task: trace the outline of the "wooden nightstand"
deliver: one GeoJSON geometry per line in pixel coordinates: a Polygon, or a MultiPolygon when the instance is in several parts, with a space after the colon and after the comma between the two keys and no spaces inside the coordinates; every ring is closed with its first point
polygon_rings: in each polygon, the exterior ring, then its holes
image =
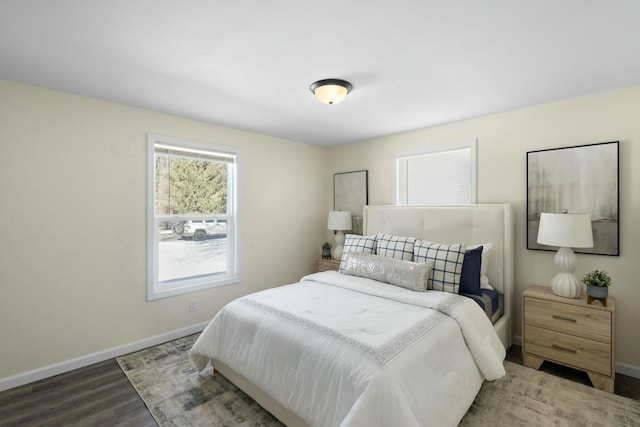
{"type": "Polygon", "coordinates": [[[523,294],[523,323],[522,340],[523,362],[525,366],[538,370],[544,360],[549,361],[585,371],[596,388],[613,393],[615,376],[615,298],[608,297],[608,306],[604,307],[599,301],[587,305],[587,295],[577,299],[565,298],[553,294],[550,288],[541,286],[531,286],[523,294]]]}
{"type": "Polygon", "coordinates": [[[317,261],[317,272],[328,271],[328,270],[339,271],[340,261],[331,259],[321,259],[317,261]]]}

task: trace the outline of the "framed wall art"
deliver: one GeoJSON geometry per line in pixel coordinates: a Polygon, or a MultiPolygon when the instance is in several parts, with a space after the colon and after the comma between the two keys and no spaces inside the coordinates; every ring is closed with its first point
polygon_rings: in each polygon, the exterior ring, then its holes
{"type": "Polygon", "coordinates": [[[362,170],[360,171],[338,173],[334,174],[334,210],[341,211],[350,211],[352,216],[353,229],[351,231],[352,234],[363,234],[363,206],[368,204],[368,170],[362,170]]]}
{"type": "Polygon", "coordinates": [[[552,149],[527,152],[527,249],[546,250],[557,250],[557,248],[538,244],[537,239],[539,221],[541,212],[561,213],[565,210],[570,213],[585,213],[591,216],[594,244],[593,248],[573,249],[577,253],[585,253],[603,255],[619,256],[619,141],[609,142],[552,149]]]}

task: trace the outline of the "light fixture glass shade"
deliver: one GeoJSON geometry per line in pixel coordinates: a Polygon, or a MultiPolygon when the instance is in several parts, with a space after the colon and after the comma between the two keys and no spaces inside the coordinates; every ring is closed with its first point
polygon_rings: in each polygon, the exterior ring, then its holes
{"type": "Polygon", "coordinates": [[[347,95],[352,89],[352,85],[346,81],[338,79],[326,79],[315,82],[310,87],[310,89],[315,95],[318,100],[326,104],[336,104],[345,99],[347,95]]]}
{"type": "Polygon", "coordinates": [[[552,213],[541,213],[537,241],[538,243],[551,246],[578,248],[586,248],[593,247],[593,236],[590,216],[586,214],[552,213]]]}
{"type": "Polygon", "coordinates": [[[328,222],[327,228],[336,231],[334,248],[332,250],[332,258],[335,260],[341,260],[343,251],[345,239],[344,231],[352,229],[352,225],[351,212],[347,211],[329,211],[328,222]]]}
{"type": "Polygon", "coordinates": [[[593,236],[590,216],[585,214],[573,214],[541,213],[537,241],[541,244],[560,247],[554,258],[558,273],[551,279],[551,289],[554,294],[568,298],[578,298],[582,293],[582,283],[575,277],[576,257],[570,247],[581,248],[593,247],[593,236]]]}
{"type": "Polygon", "coordinates": [[[340,230],[344,231],[352,229],[352,225],[351,212],[347,211],[329,211],[328,222],[327,228],[330,230],[334,230],[336,231],[340,230]]]}

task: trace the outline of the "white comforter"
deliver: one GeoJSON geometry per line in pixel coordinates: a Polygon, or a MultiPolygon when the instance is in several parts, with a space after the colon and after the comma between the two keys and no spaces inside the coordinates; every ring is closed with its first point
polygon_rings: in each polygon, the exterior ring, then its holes
{"type": "Polygon", "coordinates": [[[420,293],[366,279],[330,271],[307,276],[299,283],[262,291],[236,300],[224,307],[203,332],[191,350],[192,359],[199,369],[204,369],[212,358],[227,364],[313,426],[375,427],[400,426],[454,426],[458,423],[473,401],[484,379],[493,380],[505,375],[503,364],[505,350],[484,312],[470,299],[447,293],[432,291],[420,293]]]}

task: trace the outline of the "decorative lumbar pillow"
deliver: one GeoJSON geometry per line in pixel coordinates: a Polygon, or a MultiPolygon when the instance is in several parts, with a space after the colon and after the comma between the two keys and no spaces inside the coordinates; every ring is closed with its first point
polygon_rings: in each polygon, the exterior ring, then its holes
{"type": "Polygon", "coordinates": [[[429,289],[454,293],[458,293],[461,273],[466,247],[464,244],[458,244],[448,245],[431,242],[416,241],[414,245],[414,262],[433,262],[433,268],[427,283],[429,289]]]}
{"type": "Polygon", "coordinates": [[[345,255],[351,253],[356,253],[375,254],[376,244],[376,236],[365,236],[350,234],[345,235],[345,242],[343,246],[343,253],[340,266],[339,271],[342,272],[342,263],[345,259],[345,255]]]}
{"type": "Polygon", "coordinates": [[[493,245],[492,243],[484,243],[481,245],[476,245],[468,246],[467,250],[471,249],[475,249],[481,246],[483,247],[482,254],[481,273],[480,281],[481,289],[493,290],[493,288],[490,284],[488,276],[488,269],[490,256],[493,245]]]}
{"type": "Polygon", "coordinates": [[[413,259],[414,243],[417,240],[413,237],[404,237],[381,233],[376,234],[376,254],[385,257],[410,261],[413,259]]]}
{"type": "Polygon", "coordinates": [[[481,268],[483,245],[472,249],[467,248],[464,257],[461,273],[459,292],[468,294],[481,295],[480,279],[481,275],[481,268]]]}
{"type": "Polygon", "coordinates": [[[426,291],[426,283],[432,266],[431,262],[418,263],[390,258],[377,255],[359,253],[361,254],[348,253],[343,256],[341,267],[343,274],[357,276],[375,280],[386,283],[405,288],[413,291],[422,292],[426,291]]]}

